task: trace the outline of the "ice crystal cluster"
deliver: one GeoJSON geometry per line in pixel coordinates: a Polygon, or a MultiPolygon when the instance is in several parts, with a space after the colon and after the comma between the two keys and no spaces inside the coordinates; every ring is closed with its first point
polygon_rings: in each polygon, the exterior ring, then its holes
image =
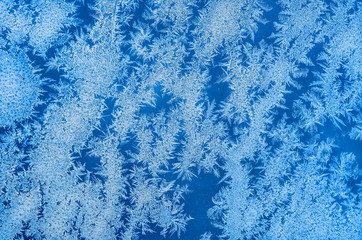
{"type": "Polygon", "coordinates": [[[183,239],[187,240],[246,239],[362,239],[362,77],[362,3],[356,0],[67,0],[0,0],[0,239],[90,240],[183,239]]]}

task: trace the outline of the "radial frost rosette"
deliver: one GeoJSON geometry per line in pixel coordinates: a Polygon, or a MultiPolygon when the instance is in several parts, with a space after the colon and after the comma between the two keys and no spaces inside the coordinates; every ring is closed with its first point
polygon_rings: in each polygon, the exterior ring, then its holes
{"type": "Polygon", "coordinates": [[[39,87],[40,82],[38,77],[33,74],[33,69],[29,64],[26,56],[22,54],[15,55],[11,53],[0,50],[0,127],[8,126],[12,124],[16,121],[29,118],[38,99],[39,87]]]}

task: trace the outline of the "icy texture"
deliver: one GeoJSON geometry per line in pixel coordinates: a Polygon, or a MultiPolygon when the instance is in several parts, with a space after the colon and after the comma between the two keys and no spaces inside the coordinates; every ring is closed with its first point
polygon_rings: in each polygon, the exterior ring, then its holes
{"type": "Polygon", "coordinates": [[[225,239],[362,239],[361,143],[362,139],[362,4],[356,0],[288,0],[272,1],[244,0],[133,0],[1,0],[0,5],[0,239],[65,239],[98,240],[173,239],[202,240],[225,239]]]}

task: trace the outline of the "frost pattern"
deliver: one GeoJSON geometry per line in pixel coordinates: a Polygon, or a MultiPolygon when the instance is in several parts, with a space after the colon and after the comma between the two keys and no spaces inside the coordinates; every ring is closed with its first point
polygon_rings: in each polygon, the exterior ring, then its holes
{"type": "Polygon", "coordinates": [[[135,1],[129,0],[53,0],[2,0],[0,7],[0,239],[203,239],[362,239],[361,163],[362,117],[361,2],[354,0],[285,0],[265,2],[257,0],[166,0],[135,1]]]}

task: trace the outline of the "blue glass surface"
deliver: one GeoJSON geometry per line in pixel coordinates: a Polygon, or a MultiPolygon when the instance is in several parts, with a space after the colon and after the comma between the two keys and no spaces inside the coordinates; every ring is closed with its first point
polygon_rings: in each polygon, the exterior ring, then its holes
{"type": "Polygon", "coordinates": [[[94,240],[177,239],[189,240],[244,239],[362,239],[362,170],[362,82],[361,3],[356,0],[283,0],[276,1],[240,0],[121,0],[0,0],[0,239],[90,239],[94,240]]]}

